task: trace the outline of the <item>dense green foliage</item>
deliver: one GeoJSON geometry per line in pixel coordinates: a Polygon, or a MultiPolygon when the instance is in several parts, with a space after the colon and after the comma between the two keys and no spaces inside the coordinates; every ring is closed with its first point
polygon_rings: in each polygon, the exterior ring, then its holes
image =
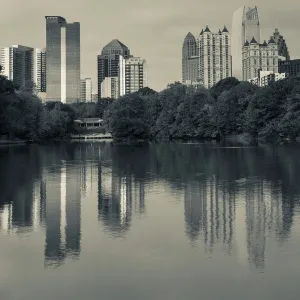
{"type": "Polygon", "coordinates": [[[76,103],[69,105],[58,102],[49,102],[42,104],[41,100],[33,93],[27,90],[18,89],[11,81],[7,80],[4,76],[0,76],[0,137],[9,139],[40,140],[58,139],[67,137],[70,133],[74,132],[73,121],[78,118],[95,117],[102,118],[107,105],[112,102],[108,99],[102,99],[95,103],[76,103]]]}
{"type": "Polygon", "coordinates": [[[42,104],[39,98],[29,91],[17,90],[13,83],[0,75],[0,134],[8,134],[10,138],[33,139],[43,139],[64,138],[74,131],[73,124],[74,119],[93,117],[104,118],[106,125],[106,129],[112,133],[113,137],[120,139],[155,139],[198,138],[221,138],[231,136],[247,135],[254,138],[269,139],[288,138],[292,140],[299,138],[300,134],[300,77],[290,78],[278,81],[267,87],[259,88],[247,82],[240,82],[235,78],[227,78],[219,82],[210,89],[189,87],[176,82],[168,85],[166,89],[158,93],[149,88],[144,88],[135,93],[124,96],[118,100],[102,99],[95,103],[74,103],[69,105],[58,102],[53,102],[42,104]]]}
{"type": "Polygon", "coordinates": [[[163,138],[221,138],[232,136],[247,135],[251,137],[268,140],[272,139],[287,138],[293,140],[299,137],[300,133],[300,78],[296,77],[275,82],[267,87],[260,88],[247,82],[240,82],[235,78],[229,78],[222,80],[210,89],[189,87],[178,83],[170,84],[168,88],[159,93],[136,93],[125,97],[113,103],[109,108],[108,119],[113,136],[125,138],[141,138],[148,137],[152,139],[163,138]]]}

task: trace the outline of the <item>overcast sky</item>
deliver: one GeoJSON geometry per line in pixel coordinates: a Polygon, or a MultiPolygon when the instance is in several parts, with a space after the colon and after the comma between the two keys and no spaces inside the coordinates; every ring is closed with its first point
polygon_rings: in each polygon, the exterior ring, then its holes
{"type": "Polygon", "coordinates": [[[211,30],[217,30],[225,25],[231,30],[232,13],[241,6],[254,4],[258,6],[260,16],[262,32],[262,38],[268,38],[274,31],[275,26],[283,34],[287,42],[292,58],[300,58],[300,44],[299,40],[300,20],[299,16],[300,6],[300,0],[261,0],[256,3],[245,1],[244,3],[239,0],[210,0],[206,1],[194,0],[89,0],[13,0],[5,2],[5,6],[0,11],[0,45],[7,46],[18,44],[34,47],[45,47],[45,15],[59,15],[66,18],[68,22],[80,21],[81,25],[81,77],[93,77],[93,89],[96,93],[97,67],[97,55],[105,45],[113,39],[117,38],[129,48],[132,54],[146,59],[148,63],[148,86],[156,90],[161,90],[170,82],[181,80],[181,55],[182,45],[185,35],[190,31],[197,37],[203,27],[208,24],[211,30]]]}

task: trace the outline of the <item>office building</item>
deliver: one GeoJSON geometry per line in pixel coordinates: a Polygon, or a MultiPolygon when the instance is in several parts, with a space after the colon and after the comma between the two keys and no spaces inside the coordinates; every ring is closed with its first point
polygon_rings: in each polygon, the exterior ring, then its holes
{"type": "Polygon", "coordinates": [[[146,60],[139,57],[133,57],[125,58],[120,55],[119,72],[119,82],[120,90],[119,92],[120,96],[136,92],[142,88],[147,87],[147,65],[146,60]]]}
{"type": "Polygon", "coordinates": [[[188,81],[196,82],[199,78],[198,71],[198,62],[199,60],[197,43],[195,37],[189,32],[185,38],[184,41],[182,48],[182,82],[184,85],[188,81]]]}
{"type": "Polygon", "coordinates": [[[300,76],[300,59],[293,59],[295,60],[279,61],[278,65],[278,69],[280,73],[286,73],[290,76],[300,76]]]}
{"type": "Polygon", "coordinates": [[[80,92],[80,101],[83,102],[92,102],[92,82],[91,78],[83,78],[85,79],[81,79],[80,92]]]}
{"type": "Polygon", "coordinates": [[[278,73],[278,54],[277,45],[271,36],[270,41],[269,39],[268,44],[265,40],[263,44],[259,44],[254,38],[254,36],[250,42],[246,41],[242,50],[243,58],[242,64],[243,66],[243,80],[246,81],[255,77],[257,78],[258,70],[266,71],[270,71],[273,73],[278,73]]]}
{"type": "Polygon", "coordinates": [[[16,86],[20,88],[26,88],[32,89],[34,81],[34,50],[33,48],[20,45],[13,45],[9,47],[1,47],[0,64],[3,68],[2,75],[6,76],[9,80],[13,81],[16,86]]]}
{"type": "Polygon", "coordinates": [[[101,97],[103,98],[107,98],[118,99],[119,97],[119,77],[107,77],[102,81],[101,86],[101,97]]]}
{"type": "Polygon", "coordinates": [[[57,16],[46,16],[46,68],[47,78],[46,83],[47,97],[47,101],[60,101],[64,103],[69,103],[78,102],[80,98],[80,22],[68,23],[63,17],[57,16]]]}
{"type": "Polygon", "coordinates": [[[260,21],[257,7],[246,7],[244,6],[235,11],[233,15],[231,34],[232,66],[232,75],[241,81],[243,77],[242,66],[242,47],[246,41],[250,42],[253,37],[260,44],[260,21]]]}
{"type": "Polygon", "coordinates": [[[272,37],[276,43],[278,47],[278,51],[279,61],[286,60],[290,60],[290,56],[288,48],[284,38],[283,37],[279,32],[277,28],[276,28],[274,33],[272,37]]]}
{"type": "Polygon", "coordinates": [[[122,43],[118,39],[114,39],[103,48],[100,55],[99,54],[97,58],[98,72],[98,99],[102,98],[101,91],[101,85],[103,81],[106,77],[119,77],[119,56],[123,56],[126,58],[130,56],[130,50],[122,43]]]}
{"type": "Polygon", "coordinates": [[[210,88],[219,81],[224,78],[231,77],[231,53],[230,36],[228,31],[226,27],[221,31],[220,29],[217,33],[212,33],[207,25],[205,29],[206,30],[202,30],[199,37],[199,80],[205,87],[210,88]]]}

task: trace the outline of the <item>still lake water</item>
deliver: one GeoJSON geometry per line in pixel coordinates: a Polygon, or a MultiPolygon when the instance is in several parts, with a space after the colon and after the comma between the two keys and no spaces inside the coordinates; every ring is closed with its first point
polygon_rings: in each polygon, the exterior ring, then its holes
{"type": "Polygon", "coordinates": [[[94,300],[137,299],[141,300],[244,299],[300,299],[300,146],[246,147],[208,143],[164,143],[133,146],[108,143],[84,143],[44,146],[31,145],[27,146],[0,147],[0,300],[46,300],[51,299],[94,300]]]}

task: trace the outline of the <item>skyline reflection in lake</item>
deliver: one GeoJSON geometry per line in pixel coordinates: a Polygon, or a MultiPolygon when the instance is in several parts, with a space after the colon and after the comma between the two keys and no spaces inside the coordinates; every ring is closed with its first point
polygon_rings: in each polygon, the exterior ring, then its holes
{"type": "Polygon", "coordinates": [[[148,293],[147,299],[159,299],[165,297],[175,299],[196,299],[200,279],[204,299],[218,299],[227,287],[231,299],[252,299],[258,293],[265,296],[260,299],[280,299],[285,293],[285,299],[292,299],[299,290],[296,273],[300,275],[300,215],[299,211],[300,179],[299,147],[294,145],[271,147],[239,147],[209,143],[165,143],[137,145],[120,145],[112,143],[72,143],[63,145],[6,147],[0,147],[0,245],[0,261],[8,271],[0,276],[0,286],[8,299],[53,298],[43,293],[54,284],[60,286],[55,293],[58,299],[98,299],[96,295],[102,289],[107,299],[116,299],[119,290],[126,290],[125,299],[139,299],[148,293]],[[22,280],[26,274],[40,284],[39,288],[22,291],[23,282],[16,287],[11,286],[12,278],[22,280]],[[172,286],[171,291],[157,279],[169,281],[172,286]],[[247,296],[236,291],[246,287],[250,283],[247,296]],[[114,279],[121,288],[112,288],[114,279]],[[84,286],[80,278],[88,278],[84,286]],[[89,298],[83,292],[92,291],[89,298]],[[254,281],[257,285],[255,289],[250,287],[254,281]],[[239,281],[238,287],[233,283],[234,279],[239,281]],[[219,283],[218,291],[212,287],[219,283]],[[149,292],[151,287],[157,291],[149,292]],[[62,282],[68,282],[64,288],[62,282]]]}

